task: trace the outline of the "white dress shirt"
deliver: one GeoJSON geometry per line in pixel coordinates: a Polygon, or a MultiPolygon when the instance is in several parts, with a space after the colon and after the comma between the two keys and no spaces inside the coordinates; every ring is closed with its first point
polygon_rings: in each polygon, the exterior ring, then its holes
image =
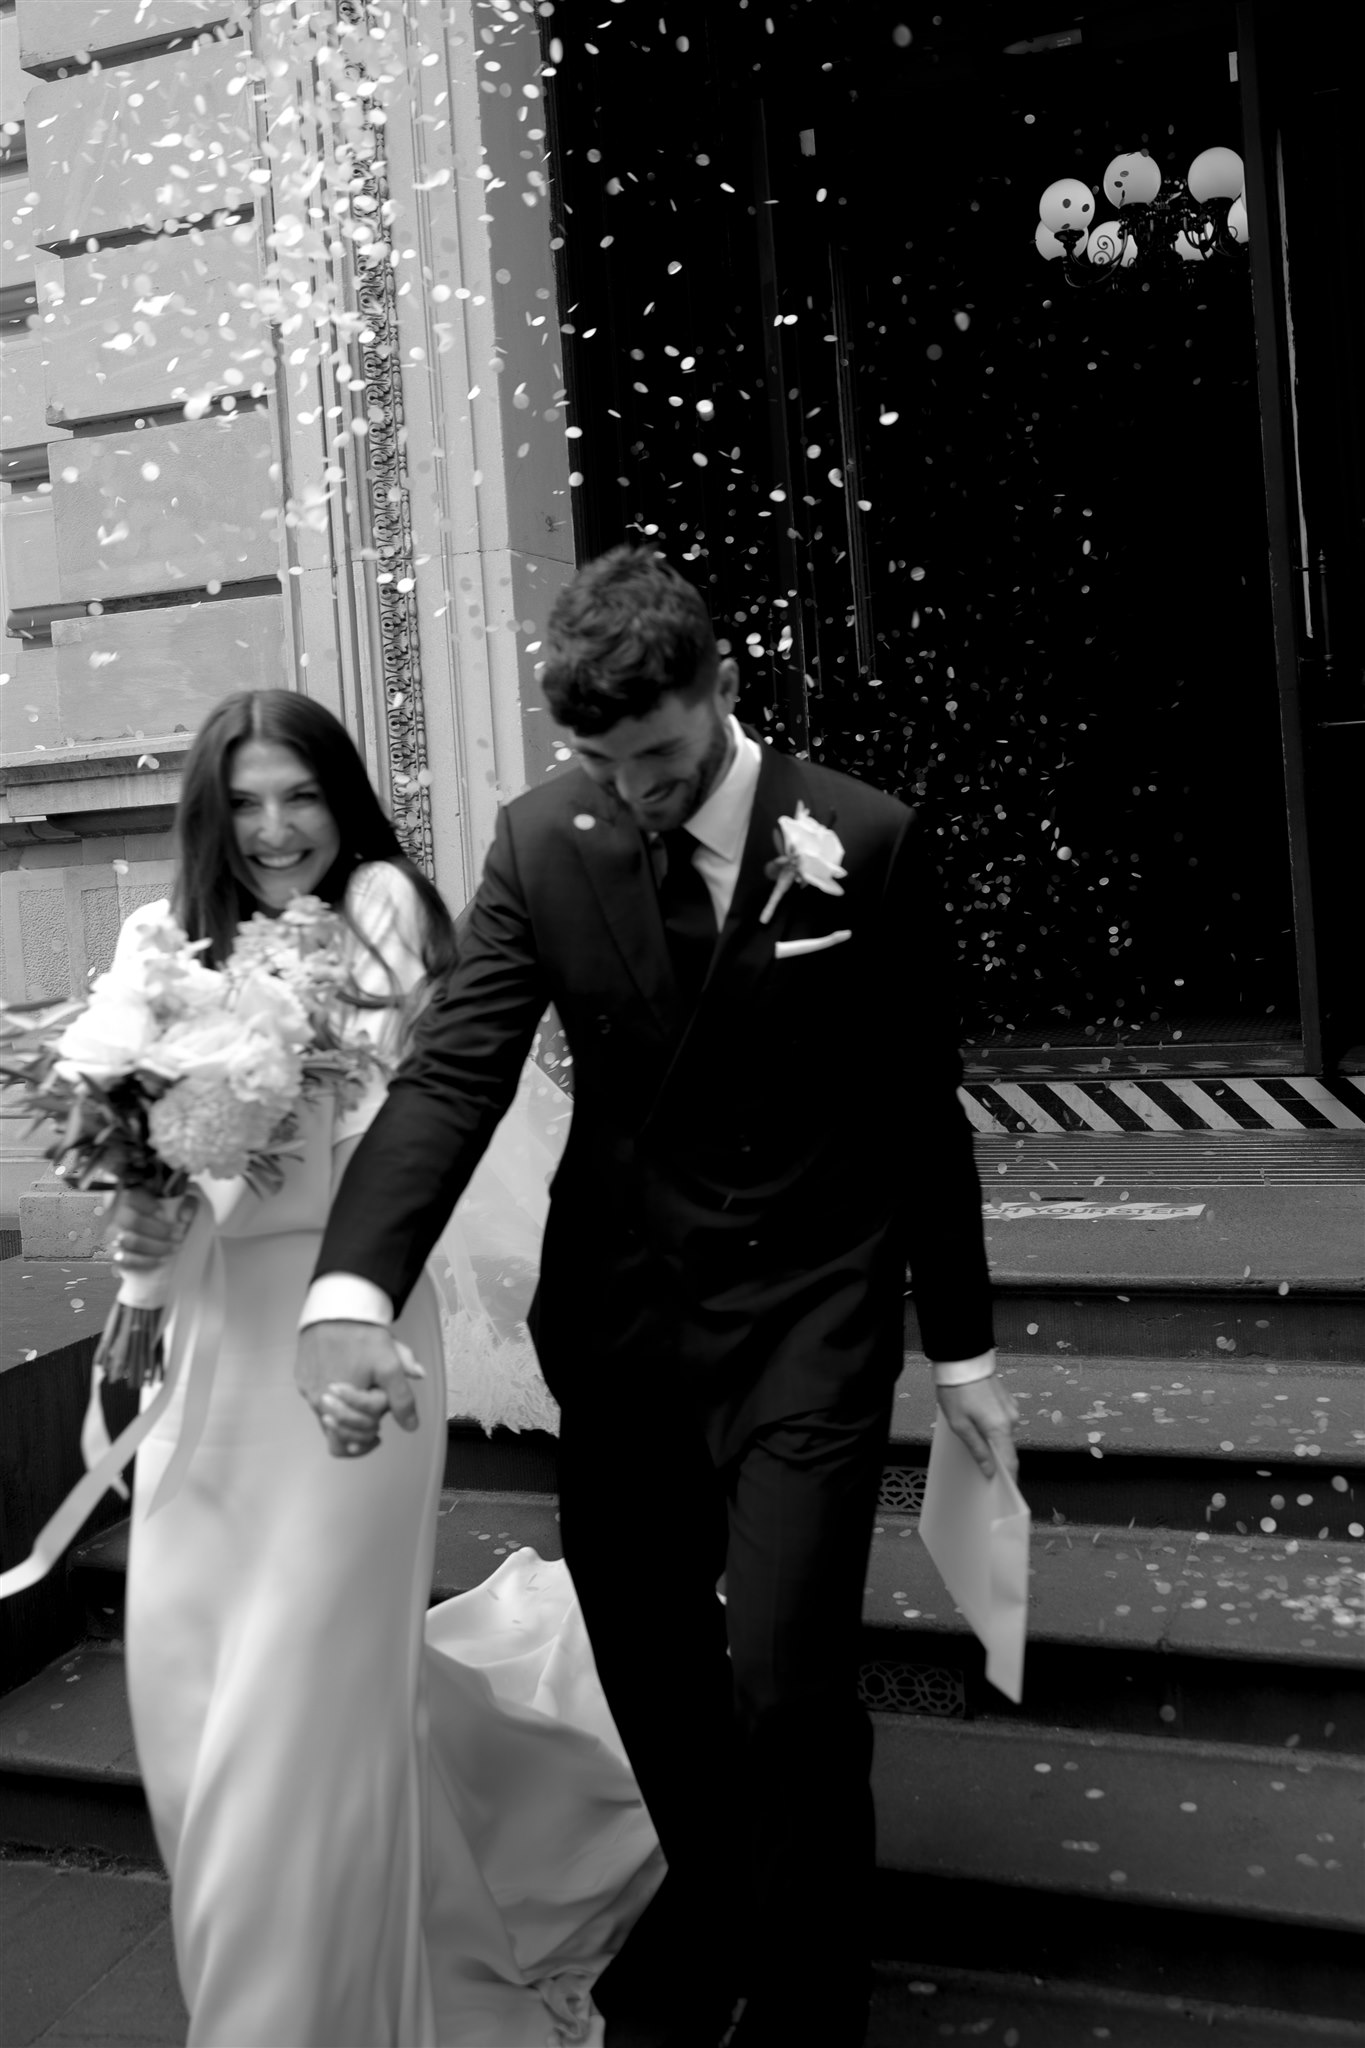
{"type": "MultiPolygon", "coordinates": [[[[734,749],[724,775],[684,827],[699,843],[693,860],[711,895],[718,929],[725,923],[734,895],[760,773],[763,748],[731,715],[729,726],[734,749]]],[[[300,1327],[327,1320],[361,1321],[387,1326],[394,1320],[393,1303],[377,1285],[359,1276],[341,1272],[325,1275],[310,1286],[300,1319],[300,1327]]],[[[958,1385],[990,1376],[996,1368],[993,1349],[972,1359],[935,1363],[934,1372],[937,1385],[958,1385]]]]}
{"type": "Polygon", "coordinates": [[[693,859],[711,894],[718,929],[723,925],[733,900],[761,768],[762,750],[758,741],[746,733],[732,714],[729,727],[733,750],[724,775],[683,828],[699,843],[693,859]]]}

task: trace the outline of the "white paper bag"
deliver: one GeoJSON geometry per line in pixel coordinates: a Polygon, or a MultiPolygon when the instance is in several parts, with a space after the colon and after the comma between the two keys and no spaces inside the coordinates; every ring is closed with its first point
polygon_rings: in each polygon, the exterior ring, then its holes
{"type": "Polygon", "coordinates": [[[995,1477],[989,1481],[940,1413],[935,1421],[919,1532],[952,1598],[986,1650],[986,1677],[1017,1705],[1021,1700],[1027,1613],[1030,1512],[1014,1481],[997,1465],[995,1477]]]}

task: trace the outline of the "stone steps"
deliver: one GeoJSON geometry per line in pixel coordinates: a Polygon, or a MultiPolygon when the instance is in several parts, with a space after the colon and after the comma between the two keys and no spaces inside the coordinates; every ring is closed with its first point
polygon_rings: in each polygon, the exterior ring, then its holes
{"type": "MultiPolygon", "coordinates": [[[[1355,1541],[1365,1534],[1365,1377],[1358,1367],[1275,1360],[1254,1363],[1126,1361],[1071,1355],[1050,1363],[1004,1352],[999,1368],[1020,1410],[1020,1445],[1035,1524],[1071,1521],[1195,1529],[1213,1533],[1355,1541]]],[[[889,1510],[918,1505],[932,1424],[935,1398],[928,1370],[911,1362],[898,1387],[882,1501],[889,1510]]]]}
{"type": "Polygon", "coordinates": [[[875,1973],[871,2022],[865,2048],[908,2048],[908,2044],[949,2039],[1008,2044],[1015,2048],[1174,2048],[1245,2048],[1360,2048],[1362,2030],[1350,2019],[1271,2010],[1258,2011],[1176,1995],[1129,1992],[1094,1983],[1043,1982],[1036,1974],[882,1966],[875,1973]]]}
{"type": "MultiPolygon", "coordinates": [[[[1088,1724],[1173,1738],[1231,1730],[1237,1738],[1365,1755],[1365,1597],[1359,1546],[1080,1526],[1034,1530],[1026,1696],[1018,1710],[983,1683],[981,1650],[946,1595],[912,1517],[882,1516],[873,1534],[864,1616],[867,1639],[865,1690],[870,1701],[943,1697],[945,1714],[1073,1721],[1079,1699],[1088,1724]]],[[[562,1555],[555,1501],[545,1494],[445,1493],[438,1525],[433,1600],[478,1584],[509,1552],[527,1544],[546,1558],[562,1555]]],[[[71,1558],[70,1583],[87,1643],[116,1642],[121,1635],[126,1523],[82,1543],[71,1558]]]]}
{"type": "MultiPolygon", "coordinates": [[[[1365,1892],[1360,1833],[1365,1811],[1365,1759],[1294,1750],[878,1713],[874,1771],[882,1868],[926,1878],[1076,1894],[1355,1933],[1365,1930],[1365,1892]]],[[[7,1835],[27,1846],[78,1846],[123,1855],[151,1853],[118,1649],[106,1644],[79,1648],[0,1704],[0,1752],[7,1835]]]]}
{"type": "Polygon", "coordinates": [[[1293,1755],[1241,1745],[1179,1743],[1035,1728],[1007,1728],[878,1716],[874,1769],[882,1866],[932,1878],[975,1879],[1033,1891],[1093,1895],[1358,1934],[1365,1931],[1365,1861],[1360,1840],[1365,1817],[1365,1760],[1293,1755]]]}
{"type": "MultiPolygon", "coordinates": [[[[1294,1138],[1293,1185],[1235,1139],[1178,1155],[1168,1143],[1038,1139],[999,1145],[1010,1202],[1086,1196],[1112,1167],[1129,1195],[1192,1194],[1201,1215],[1169,1222],[1065,1221],[1055,1214],[989,1220],[1003,1371],[1021,1410],[1022,1483],[1035,1517],[1025,1701],[1016,1709],[985,1683],[982,1653],[944,1593],[916,1529],[935,1404],[912,1313],[868,1575],[863,1690],[875,1718],[881,1857],[876,1953],[931,1975],[934,1968],[1102,1978],[1138,2001],[1108,2039],[1157,2048],[1184,2038],[1186,2012],[1141,2003],[1153,1986],[1204,2006],[1191,2022],[1232,2040],[1230,2009],[1247,2002],[1246,2042],[1274,2042],[1276,2014],[1332,2040],[1365,2005],[1357,1945],[1365,1897],[1357,1811],[1365,1782],[1365,1293],[1351,1244],[1359,1200],[1343,1174],[1363,1153],[1353,1133],[1329,1133],[1315,1152],[1294,1138]]],[[[0,1841],[105,1843],[123,1854],[153,1855],[121,1702],[123,1529],[97,1532],[72,1555],[69,1616],[86,1641],[0,1704],[0,1841]]],[[[559,1555],[553,1438],[497,1434],[451,1424],[432,1597],[475,1585],[520,1544],[559,1555]]],[[[73,1269],[38,1280],[62,1328],[77,1320],[73,1269]]],[[[1076,2033],[1064,2000],[1020,2040],[1054,2048],[1076,2033]]]]}
{"type": "MultiPolygon", "coordinates": [[[[956,1877],[978,1880],[996,1853],[979,1817],[997,1803],[980,1786],[1005,1782],[1030,1743],[1068,1779],[1100,1753],[1114,1757],[1129,1827],[1140,1829],[1144,1807],[1137,1780],[1209,1775],[1208,1812],[1240,1811],[1242,1828],[1264,1844],[1264,1867],[1289,1872],[1303,1847],[1271,1789],[1277,1773],[1300,1791],[1306,1765],[1314,1787],[1365,1784],[1365,1629],[1335,1584],[1358,1558],[1352,1547],[1104,1527],[1036,1532],[1025,1706],[1015,1710],[983,1682],[980,1650],[947,1599],[911,1518],[883,1517],[875,1532],[868,1578],[865,1695],[873,1705],[920,1709],[877,1714],[884,1862],[892,1869],[934,1869],[906,1857],[923,1834],[912,1783],[936,1786],[938,1839],[963,1845],[956,1877]],[[972,1759],[971,1796],[961,1800],[956,1757],[972,1759]]],[[[141,1805],[117,1640],[91,1640],[0,1702],[0,1779],[9,1841],[70,1842],[128,1853],[141,1805]]],[[[555,1502],[544,1494],[462,1493],[442,1496],[433,1598],[479,1583],[509,1551],[528,1543],[545,1556],[561,1555],[555,1502]]],[[[126,1524],[84,1543],[72,1560],[71,1583],[97,1633],[117,1637],[126,1551],[126,1524]]],[[[1186,1906],[1185,1838],[1176,1829],[1147,1842],[1139,1897],[1186,1906]]],[[[1027,1828],[991,1882],[1067,1888],[1076,1873],[1040,1835],[1035,1877],[1025,1871],[1027,1828]]],[[[1265,1910],[1287,1922],[1300,1918],[1303,1892],[1267,1881],[1265,1910]]],[[[1222,1912],[1247,1911],[1245,1884],[1217,1904],[1222,1912]]]]}
{"type": "MultiPolygon", "coordinates": [[[[170,1894],[165,1879],[150,1873],[114,1873],[32,1861],[0,1863],[0,1988],[9,2040],[15,2048],[34,2042],[182,2042],[189,2022],[176,1980],[169,1922],[170,1894]]],[[[1116,2048],[1192,2048],[1215,2037],[1221,2048],[1324,2048],[1360,2042],[1361,2029],[1348,2018],[1270,2007],[1254,2013],[1214,1998],[1094,1981],[1042,1981],[1037,1971],[945,1966],[902,1961],[876,1967],[867,2048],[907,2048],[907,2043],[956,2038],[1005,2042],[1009,2048],[1093,2048],[1097,2040],[1116,2048]]]]}

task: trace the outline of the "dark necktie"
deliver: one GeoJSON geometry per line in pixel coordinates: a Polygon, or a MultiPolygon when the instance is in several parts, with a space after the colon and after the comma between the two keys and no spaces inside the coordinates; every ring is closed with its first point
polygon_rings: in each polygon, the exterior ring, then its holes
{"type": "Polygon", "coordinates": [[[683,828],[657,835],[651,846],[660,907],[679,992],[689,1006],[696,1002],[707,974],[718,935],[712,899],[706,883],[694,864],[698,841],[683,828]]]}

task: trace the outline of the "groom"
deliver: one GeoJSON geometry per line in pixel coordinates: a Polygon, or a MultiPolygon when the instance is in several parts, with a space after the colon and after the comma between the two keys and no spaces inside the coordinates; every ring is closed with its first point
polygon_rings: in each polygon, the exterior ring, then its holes
{"type": "Polygon", "coordinates": [[[871,788],[763,745],[733,718],[738,667],[720,654],[701,595],[650,549],[622,547],[581,569],[553,607],[543,690],[578,762],[504,808],[453,971],[339,1189],[304,1316],[298,1383],[316,1406],[331,1381],[384,1390],[400,1423],[415,1417],[388,1328],[512,1097],[538,1021],[553,1002],[572,1046],[575,1101],[571,1136],[554,1184],[532,1327],[544,1374],[562,1409],[559,1476],[563,1540],[605,1690],[668,1858],[668,1879],[599,1989],[609,2040],[699,2048],[719,2039],[737,1992],[749,1999],[736,2039],[745,2048],[856,2048],[866,2028],[868,1891],[874,1861],[870,1724],[855,1695],[861,1606],[875,1501],[902,1350],[906,1260],[943,1413],[986,1470],[1013,1463],[1013,1405],[996,1380],[978,1179],[962,1109],[938,886],[909,811],[871,788]]]}

